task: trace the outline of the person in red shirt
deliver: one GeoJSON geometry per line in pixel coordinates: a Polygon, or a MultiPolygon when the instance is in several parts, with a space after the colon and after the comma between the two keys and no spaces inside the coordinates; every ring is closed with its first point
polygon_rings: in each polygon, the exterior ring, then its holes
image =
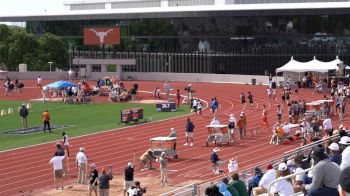
{"type": "Polygon", "coordinates": [[[178,109],[180,105],[180,103],[181,97],[179,89],[177,89],[176,96],[176,97],[177,102],[176,102],[178,109]]]}
{"type": "Polygon", "coordinates": [[[263,112],[261,127],[262,130],[265,130],[265,135],[267,132],[267,131],[269,128],[267,117],[263,112]]]}

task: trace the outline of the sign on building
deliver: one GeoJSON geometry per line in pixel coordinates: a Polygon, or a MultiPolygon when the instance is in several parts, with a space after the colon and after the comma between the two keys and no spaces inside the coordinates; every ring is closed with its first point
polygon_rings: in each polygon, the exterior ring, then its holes
{"type": "Polygon", "coordinates": [[[120,28],[116,27],[112,27],[114,28],[84,28],[84,45],[119,45],[120,43],[120,28]]]}

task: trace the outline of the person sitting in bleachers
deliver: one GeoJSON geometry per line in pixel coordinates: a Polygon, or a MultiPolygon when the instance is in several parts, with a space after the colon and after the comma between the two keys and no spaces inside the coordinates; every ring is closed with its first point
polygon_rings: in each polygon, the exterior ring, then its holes
{"type": "Polygon", "coordinates": [[[267,168],[267,172],[264,174],[259,183],[259,186],[254,188],[253,189],[253,195],[256,196],[257,196],[263,193],[267,193],[267,189],[268,190],[271,183],[273,181],[276,179],[276,172],[273,168],[272,164],[268,164],[267,168]]]}
{"type": "MultiPolygon", "coordinates": [[[[294,194],[294,190],[293,185],[291,179],[285,179],[278,181],[275,183],[273,185],[270,191],[270,194],[273,195],[277,193],[280,196],[288,196],[294,194]]],[[[290,175],[290,171],[288,168],[286,163],[280,163],[278,167],[277,175],[277,179],[280,179],[286,176],[290,175]]]]}
{"type": "Polygon", "coordinates": [[[254,170],[254,175],[252,179],[252,180],[249,181],[248,186],[248,195],[251,195],[253,188],[258,187],[260,181],[263,176],[264,175],[259,167],[256,167],[254,170]]]}

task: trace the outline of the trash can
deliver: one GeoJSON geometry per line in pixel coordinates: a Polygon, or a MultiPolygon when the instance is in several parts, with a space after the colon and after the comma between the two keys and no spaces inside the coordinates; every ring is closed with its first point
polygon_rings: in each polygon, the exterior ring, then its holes
{"type": "Polygon", "coordinates": [[[253,78],[251,83],[253,84],[251,85],[256,85],[256,80],[257,79],[253,78]]]}

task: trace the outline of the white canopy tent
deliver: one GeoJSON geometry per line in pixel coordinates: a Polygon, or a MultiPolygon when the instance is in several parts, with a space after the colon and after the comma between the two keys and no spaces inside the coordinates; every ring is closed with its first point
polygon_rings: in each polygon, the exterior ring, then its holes
{"type": "Polygon", "coordinates": [[[283,72],[294,72],[298,73],[307,72],[316,72],[325,73],[329,71],[330,70],[338,70],[339,66],[338,65],[343,63],[337,56],[335,60],[329,62],[325,62],[317,60],[315,56],[313,60],[306,62],[301,62],[297,61],[292,57],[290,61],[288,63],[281,67],[276,69],[276,73],[283,72]]]}

